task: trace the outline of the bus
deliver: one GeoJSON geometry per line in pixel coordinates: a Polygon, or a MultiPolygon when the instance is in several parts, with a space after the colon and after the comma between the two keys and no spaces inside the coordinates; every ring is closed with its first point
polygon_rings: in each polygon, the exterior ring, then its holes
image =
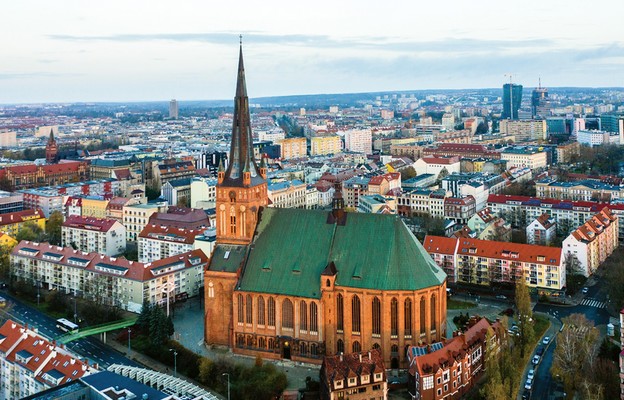
{"type": "Polygon", "coordinates": [[[78,325],[64,318],[61,318],[56,320],[56,327],[61,330],[65,332],[68,332],[73,333],[78,331],[79,327],[78,325]]]}

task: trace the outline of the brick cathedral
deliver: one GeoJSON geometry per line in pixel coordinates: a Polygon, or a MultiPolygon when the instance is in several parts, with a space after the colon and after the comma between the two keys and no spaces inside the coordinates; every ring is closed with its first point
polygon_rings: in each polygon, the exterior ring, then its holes
{"type": "Polygon", "coordinates": [[[321,363],[323,355],[357,352],[373,348],[381,349],[385,364],[394,368],[407,366],[406,351],[408,346],[440,341],[446,334],[446,275],[434,262],[398,216],[343,212],[344,202],[338,189],[331,211],[268,208],[266,170],[263,160],[258,167],[253,155],[252,135],[241,44],[229,164],[227,168],[219,167],[217,191],[217,244],[204,275],[205,303],[205,344],[231,347],[235,353],[316,363],[321,363]]]}

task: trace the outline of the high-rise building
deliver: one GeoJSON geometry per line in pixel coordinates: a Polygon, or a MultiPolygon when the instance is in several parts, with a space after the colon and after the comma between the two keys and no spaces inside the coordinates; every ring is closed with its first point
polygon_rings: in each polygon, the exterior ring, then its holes
{"type": "Polygon", "coordinates": [[[509,83],[503,85],[503,106],[501,119],[518,119],[518,111],[521,105],[522,96],[522,92],[523,86],[521,85],[509,83]]]}
{"type": "Polygon", "coordinates": [[[177,100],[173,99],[172,99],[169,104],[169,118],[176,119],[178,118],[179,112],[177,100]]]}
{"type": "Polygon", "coordinates": [[[539,86],[532,91],[531,104],[532,118],[541,117],[546,117],[550,115],[550,107],[551,107],[548,95],[548,89],[541,87],[541,79],[539,85],[539,86]]]}

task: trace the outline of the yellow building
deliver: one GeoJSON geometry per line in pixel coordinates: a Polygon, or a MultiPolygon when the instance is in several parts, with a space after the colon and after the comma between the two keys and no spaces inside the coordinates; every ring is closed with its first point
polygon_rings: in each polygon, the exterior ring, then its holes
{"type": "Polygon", "coordinates": [[[289,159],[303,157],[307,156],[307,141],[305,137],[300,138],[293,138],[285,139],[275,142],[280,145],[281,152],[280,154],[282,159],[289,159]]]}
{"type": "Polygon", "coordinates": [[[86,217],[107,218],[107,208],[109,200],[93,198],[82,198],[82,216],[86,217]]]}
{"type": "Polygon", "coordinates": [[[321,136],[319,137],[313,137],[311,140],[311,148],[310,155],[313,156],[319,155],[334,154],[342,152],[342,142],[339,136],[321,136]]]}
{"type": "Polygon", "coordinates": [[[0,248],[5,248],[3,249],[9,248],[13,248],[18,242],[12,237],[5,233],[0,232],[0,248]]]}
{"type": "Polygon", "coordinates": [[[42,210],[34,210],[28,209],[26,210],[4,214],[0,214],[0,231],[5,233],[15,238],[24,224],[28,222],[33,222],[43,230],[45,230],[45,224],[46,220],[42,210]]]}

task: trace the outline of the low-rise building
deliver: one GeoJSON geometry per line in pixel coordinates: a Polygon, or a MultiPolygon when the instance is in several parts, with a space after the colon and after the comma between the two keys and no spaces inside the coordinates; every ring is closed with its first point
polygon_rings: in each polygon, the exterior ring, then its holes
{"type": "Polygon", "coordinates": [[[436,261],[445,260],[445,264],[439,266],[446,269],[448,276],[453,276],[456,282],[485,285],[496,283],[514,284],[518,279],[524,279],[528,287],[542,293],[557,295],[561,294],[566,285],[566,269],[562,249],[553,247],[464,238],[443,238],[436,236],[426,236],[423,245],[436,261]],[[449,262],[450,250],[454,248],[454,262],[449,262]],[[453,246],[450,240],[457,240],[457,245],[453,246]],[[449,271],[452,266],[455,270],[449,271]]]}
{"type": "Polygon", "coordinates": [[[463,198],[451,197],[446,197],[444,200],[444,217],[455,221],[460,224],[466,224],[469,219],[476,213],[476,202],[474,196],[468,196],[463,198]]]}
{"type": "Polygon", "coordinates": [[[563,242],[564,255],[568,260],[565,262],[575,262],[580,269],[580,272],[586,277],[592,275],[598,268],[613,252],[618,246],[618,218],[613,214],[609,208],[605,207],[577,229],[570,234],[563,242]],[[578,260],[578,262],[569,260],[569,258],[578,260]]]}
{"type": "Polygon", "coordinates": [[[21,399],[97,372],[97,366],[91,366],[77,355],[70,352],[63,346],[49,341],[37,332],[26,325],[22,325],[9,319],[0,328],[0,399],[21,399]]]}
{"type": "Polygon", "coordinates": [[[516,167],[526,167],[533,170],[536,169],[545,168],[548,166],[547,157],[547,153],[540,148],[534,147],[508,147],[501,152],[501,159],[507,161],[507,168],[516,167]]]}
{"type": "Polygon", "coordinates": [[[446,198],[451,196],[451,193],[442,189],[435,190],[421,189],[405,190],[397,199],[397,211],[399,215],[407,217],[422,216],[444,217],[445,213],[444,201],[446,198]]]}
{"type": "Polygon", "coordinates": [[[84,252],[94,252],[110,256],[115,256],[126,251],[126,228],[118,220],[71,215],[62,223],[62,245],[71,247],[84,252]]]}
{"type": "Polygon", "coordinates": [[[428,400],[449,400],[463,398],[480,378],[485,370],[485,359],[488,352],[498,352],[500,342],[497,334],[499,322],[492,325],[484,317],[478,320],[474,317],[469,320],[469,327],[464,333],[456,335],[444,343],[435,343],[429,346],[410,346],[407,351],[407,356],[409,361],[408,390],[413,399],[428,400]],[[490,343],[488,343],[488,331],[490,343]]]}
{"type": "Polygon", "coordinates": [[[291,181],[287,181],[276,183],[268,184],[268,191],[269,205],[273,207],[282,208],[306,208],[306,185],[302,181],[296,180],[291,181]]]}
{"type": "Polygon", "coordinates": [[[374,195],[368,195],[360,196],[359,200],[358,211],[366,213],[372,213],[395,214],[396,212],[396,199],[392,197],[387,197],[380,195],[376,194],[374,195]]]}
{"type": "Polygon", "coordinates": [[[454,173],[460,173],[460,158],[455,156],[449,157],[438,157],[428,156],[418,159],[414,164],[414,168],[417,174],[417,175],[426,174],[432,174],[440,178],[454,173]],[[440,177],[440,175],[444,170],[445,173],[440,177]]]}
{"type": "Polygon", "coordinates": [[[95,253],[86,253],[67,247],[53,246],[47,243],[36,243],[22,240],[12,251],[10,257],[12,278],[17,280],[35,284],[40,283],[43,288],[75,294],[76,296],[101,301],[108,305],[113,305],[132,312],[139,313],[144,301],[153,304],[160,304],[198,295],[203,286],[203,271],[208,262],[208,257],[199,249],[149,263],[133,262],[122,257],[117,258],[95,253]]]}
{"type": "Polygon", "coordinates": [[[38,209],[26,209],[26,210],[2,214],[0,214],[0,231],[5,233],[12,237],[16,237],[20,230],[28,223],[33,223],[41,228],[42,231],[45,230],[45,226],[46,218],[42,211],[38,209]]]}
{"type": "Polygon", "coordinates": [[[608,202],[615,200],[624,199],[624,186],[608,184],[595,180],[588,179],[576,181],[564,182],[560,182],[552,178],[546,178],[535,183],[536,189],[536,196],[543,199],[546,198],[553,199],[579,201],[589,201],[608,202]]]}
{"type": "Polygon", "coordinates": [[[532,221],[526,228],[527,244],[535,244],[549,246],[552,242],[556,235],[556,221],[548,213],[544,213],[532,221]]]}
{"type": "Polygon", "coordinates": [[[487,207],[475,213],[467,222],[467,226],[474,234],[477,239],[487,240],[510,241],[512,232],[511,225],[491,211],[491,209],[487,207]]]}
{"type": "Polygon", "coordinates": [[[380,350],[374,348],[367,352],[350,353],[324,357],[320,372],[320,386],[321,398],[325,400],[360,399],[387,399],[387,391],[386,370],[380,350]]]}
{"type": "Polygon", "coordinates": [[[4,214],[13,212],[22,211],[24,208],[23,194],[18,192],[8,192],[0,190],[0,214],[4,214]]]}
{"type": "Polygon", "coordinates": [[[159,210],[151,215],[148,220],[149,224],[188,229],[200,230],[205,229],[211,226],[210,217],[206,211],[200,209],[196,209],[185,207],[170,206],[166,210],[159,210]]]}
{"type": "Polygon", "coordinates": [[[183,178],[170,180],[164,183],[161,188],[161,197],[165,200],[171,205],[186,204],[190,205],[191,199],[191,178],[187,177],[183,178]]]}

